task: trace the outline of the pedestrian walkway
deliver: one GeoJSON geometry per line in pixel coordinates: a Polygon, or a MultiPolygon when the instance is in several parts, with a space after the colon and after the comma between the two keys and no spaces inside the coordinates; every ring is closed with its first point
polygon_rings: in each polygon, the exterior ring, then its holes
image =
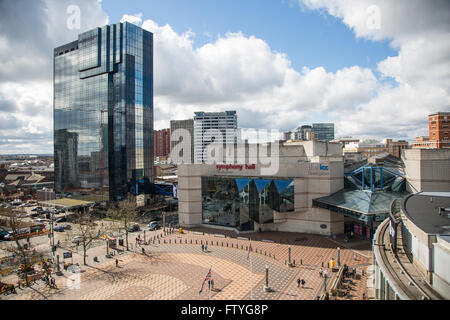
{"type": "MultiPolygon", "coordinates": [[[[196,230],[185,230],[182,235],[176,232],[168,233],[163,230],[146,233],[146,241],[150,244],[142,246],[147,254],[141,254],[141,246],[130,245],[130,251],[115,256],[111,259],[105,257],[106,247],[100,246],[89,251],[88,266],[82,266],[82,254],[75,254],[73,260],[81,265],[84,272],[80,274],[80,285],[78,289],[71,285],[73,275],[66,272],[64,276],[56,278],[58,289],[36,288],[36,290],[26,289],[12,299],[63,299],[95,300],[138,299],[164,300],[181,299],[185,300],[230,299],[306,300],[315,299],[324,292],[324,279],[319,276],[319,268],[326,269],[330,277],[326,282],[331,283],[335,274],[328,268],[328,262],[332,259],[337,259],[337,245],[327,237],[303,234],[289,234],[274,232],[258,233],[239,238],[231,233],[218,236],[216,232],[196,230]],[[210,267],[214,281],[214,288],[210,291],[207,284],[199,291],[210,267]],[[264,291],[266,265],[269,271],[269,292],[264,291]],[[296,281],[299,277],[306,280],[305,287],[298,287],[296,281]],[[202,251],[201,244],[207,245],[207,251],[202,251]],[[250,240],[246,239],[251,237],[252,252],[249,252],[250,240]],[[93,256],[98,256],[98,263],[93,262],[93,256]],[[292,267],[286,265],[289,260],[289,251],[292,267]],[[118,267],[114,266],[116,257],[119,262],[118,267]]],[[[355,251],[340,247],[340,263],[365,269],[370,263],[369,259],[361,255],[355,260],[355,251]]],[[[353,299],[361,299],[366,284],[361,280],[362,285],[357,286],[352,296],[353,299]]]]}

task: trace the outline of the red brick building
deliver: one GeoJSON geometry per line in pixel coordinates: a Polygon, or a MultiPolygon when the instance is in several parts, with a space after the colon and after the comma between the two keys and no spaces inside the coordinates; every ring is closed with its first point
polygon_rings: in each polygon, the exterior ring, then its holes
{"type": "Polygon", "coordinates": [[[154,158],[158,157],[161,158],[166,158],[169,156],[170,152],[170,128],[166,128],[168,129],[156,130],[154,132],[154,158]]]}
{"type": "Polygon", "coordinates": [[[429,137],[417,137],[413,142],[412,147],[415,148],[450,148],[450,112],[439,112],[434,114],[429,115],[429,137]]]}

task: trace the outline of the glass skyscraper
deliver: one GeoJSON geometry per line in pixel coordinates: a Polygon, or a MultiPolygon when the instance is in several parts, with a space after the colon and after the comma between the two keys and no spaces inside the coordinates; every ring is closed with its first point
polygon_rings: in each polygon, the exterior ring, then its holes
{"type": "Polygon", "coordinates": [[[143,192],[137,185],[153,180],[153,34],[128,22],[109,25],[79,34],[77,40],[54,49],[54,140],[55,186],[56,192],[97,195],[103,200],[118,200],[123,198],[129,193],[135,194],[143,192]]]}
{"type": "Polygon", "coordinates": [[[334,123],[313,123],[312,126],[312,132],[313,130],[315,140],[324,141],[330,141],[334,139],[334,123]]]}

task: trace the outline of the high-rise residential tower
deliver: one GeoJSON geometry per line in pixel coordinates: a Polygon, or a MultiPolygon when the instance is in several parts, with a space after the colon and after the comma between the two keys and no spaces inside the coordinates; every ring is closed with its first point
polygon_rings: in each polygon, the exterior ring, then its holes
{"type": "Polygon", "coordinates": [[[105,200],[118,200],[124,198],[130,192],[134,194],[139,193],[138,183],[153,181],[153,34],[128,22],[109,25],[79,34],[77,40],[54,49],[54,140],[55,186],[56,192],[86,192],[98,194],[105,200]]]}
{"type": "Polygon", "coordinates": [[[237,127],[237,116],[236,111],[226,111],[224,112],[195,112],[194,121],[194,163],[200,163],[205,162],[205,151],[207,146],[213,142],[224,143],[237,143],[239,133],[237,127]]]}

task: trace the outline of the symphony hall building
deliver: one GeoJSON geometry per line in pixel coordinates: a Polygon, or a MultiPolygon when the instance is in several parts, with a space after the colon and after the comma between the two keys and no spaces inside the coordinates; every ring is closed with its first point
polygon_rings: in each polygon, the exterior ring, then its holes
{"type": "Polygon", "coordinates": [[[298,141],[300,142],[275,143],[267,145],[255,144],[234,145],[232,162],[204,164],[179,164],[178,176],[179,224],[185,227],[204,226],[223,229],[235,229],[238,233],[253,231],[276,231],[301,232],[328,235],[344,233],[344,216],[324,208],[313,207],[313,199],[330,195],[344,188],[344,167],[341,144],[317,141],[298,141]],[[250,160],[249,155],[259,155],[267,153],[269,157],[255,161],[250,160]]]}

